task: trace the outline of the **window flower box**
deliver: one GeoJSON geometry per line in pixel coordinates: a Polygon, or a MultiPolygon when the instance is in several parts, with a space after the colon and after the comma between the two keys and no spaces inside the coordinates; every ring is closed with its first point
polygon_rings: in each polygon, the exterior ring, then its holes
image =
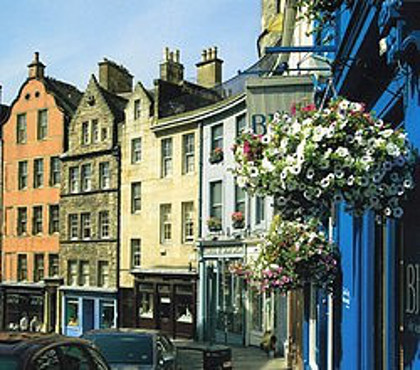
{"type": "Polygon", "coordinates": [[[224,156],[223,149],[219,147],[216,147],[215,149],[211,151],[209,159],[209,162],[212,164],[218,163],[222,161],[223,161],[224,156]]]}
{"type": "Polygon", "coordinates": [[[220,219],[216,217],[210,217],[207,221],[207,225],[210,232],[217,232],[222,230],[222,223],[220,219]]]}
{"type": "Polygon", "coordinates": [[[237,212],[232,213],[231,217],[232,221],[232,225],[234,229],[240,229],[244,228],[245,224],[245,220],[244,216],[242,212],[239,211],[237,212]]]}

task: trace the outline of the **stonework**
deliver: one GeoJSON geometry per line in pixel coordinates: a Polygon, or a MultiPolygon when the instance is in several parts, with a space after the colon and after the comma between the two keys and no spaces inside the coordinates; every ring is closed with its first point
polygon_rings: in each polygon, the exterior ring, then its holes
{"type": "Polygon", "coordinates": [[[93,75],[73,119],[70,124],[69,135],[69,149],[62,157],[62,175],[60,221],[60,266],[65,285],[69,284],[68,261],[74,261],[79,262],[83,260],[89,262],[89,286],[100,286],[98,266],[99,262],[108,262],[108,283],[103,287],[117,288],[117,281],[119,226],[119,185],[120,157],[118,143],[118,126],[124,113],[119,108],[125,105],[125,100],[104,90],[93,75]],[[107,235],[102,235],[100,222],[101,212],[107,212],[107,235]],[[82,214],[90,214],[88,235],[84,235],[82,228],[82,214]],[[83,169],[86,165],[90,166],[90,170],[85,178],[89,177],[88,186],[83,180],[83,169]],[[77,231],[70,232],[70,215],[75,215],[77,221],[73,224],[77,231]],[[70,168],[77,169],[76,176],[71,179],[70,168]],[[106,163],[106,176],[103,175],[103,167],[106,163]],[[75,177],[78,184],[74,185],[75,177]]]}

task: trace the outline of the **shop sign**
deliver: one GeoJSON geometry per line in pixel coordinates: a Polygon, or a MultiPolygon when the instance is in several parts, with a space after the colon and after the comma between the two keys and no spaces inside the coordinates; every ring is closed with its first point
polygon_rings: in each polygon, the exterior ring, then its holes
{"type": "Polygon", "coordinates": [[[217,246],[205,247],[203,251],[204,258],[205,257],[216,257],[231,256],[233,255],[242,257],[244,254],[244,247],[241,245],[237,246],[217,246]]]}
{"type": "Polygon", "coordinates": [[[419,317],[420,309],[420,263],[407,263],[405,267],[405,274],[406,278],[405,283],[405,326],[407,330],[415,334],[420,334],[420,315],[419,317]]]}

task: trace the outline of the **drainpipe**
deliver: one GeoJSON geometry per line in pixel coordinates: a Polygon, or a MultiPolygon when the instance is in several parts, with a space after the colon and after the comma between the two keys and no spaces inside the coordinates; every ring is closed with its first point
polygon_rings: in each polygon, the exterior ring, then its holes
{"type": "Polygon", "coordinates": [[[114,154],[117,160],[118,173],[117,180],[117,235],[116,256],[117,254],[116,263],[116,277],[117,299],[117,327],[121,327],[121,317],[122,319],[121,310],[121,298],[120,293],[121,295],[120,288],[120,242],[121,244],[120,238],[121,234],[120,230],[121,224],[121,180],[121,149],[118,145],[115,150],[114,154]]]}
{"type": "Polygon", "coordinates": [[[206,317],[205,313],[206,311],[205,298],[207,298],[205,281],[207,280],[205,269],[205,264],[203,254],[203,247],[201,239],[202,237],[202,210],[203,168],[203,123],[201,120],[199,123],[199,188],[198,211],[198,238],[199,242],[197,243],[198,249],[198,261],[199,277],[198,304],[197,332],[199,341],[204,341],[204,326],[206,323],[206,317]]]}

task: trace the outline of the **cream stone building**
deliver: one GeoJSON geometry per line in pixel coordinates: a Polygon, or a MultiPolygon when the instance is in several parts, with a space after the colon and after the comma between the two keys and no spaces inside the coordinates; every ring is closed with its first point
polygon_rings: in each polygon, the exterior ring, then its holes
{"type": "MultiPolygon", "coordinates": [[[[199,140],[198,123],[182,125],[172,122],[173,117],[220,100],[219,95],[205,87],[188,82],[183,79],[183,67],[179,60],[179,51],[171,52],[166,48],[163,62],[160,66],[160,79],[156,80],[152,91],[146,90],[142,84],[138,83],[129,99],[125,114],[126,120],[121,133],[122,163],[121,186],[121,228],[120,283],[123,325],[159,329],[175,336],[193,336],[196,322],[196,298],[197,262],[195,244],[198,232],[199,198],[199,140]]],[[[207,52],[198,66],[201,75],[207,86],[213,82],[210,74],[217,73],[213,85],[221,76],[221,60],[217,59],[217,51],[213,48],[207,52]]]]}

